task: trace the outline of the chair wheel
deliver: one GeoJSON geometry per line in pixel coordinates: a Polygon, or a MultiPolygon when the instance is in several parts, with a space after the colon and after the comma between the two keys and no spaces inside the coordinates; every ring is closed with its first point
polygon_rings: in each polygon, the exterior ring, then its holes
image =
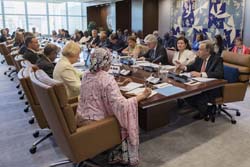
{"type": "Polygon", "coordinates": [[[35,131],[33,134],[34,139],[35,138],[39,137],[39,131],[35,131]]]}
{"type": "Polygon", "coordinates": [[[34,122],[34,118],[31,118],[28,122],[30,123],[28,124],[33,124],[34,122]]]}
{"type": "Polygon", "coordinates": [[[19,97],[20,100],[23,100],[24,98],[24,96],[19,97]]]}
{"type": "Polygon", "coordinates": [[[232,125],[233,124],[236,124],[238,122],[235,120],[231,120],[232,125]]]}
{"type": "Polygon", "coordinates": [[[236,113],[236,116],[240,116],[241,114],[238,110],[236,113]]]}
{"type": "Polygon", "coordinates": [[[31,154],[37,153],[36,152],[36,148],[37,150],[36,146],[32,146],[29,150],[31,154]]]}
{"type": "Polygon", "coordinates": [[[7,75],[7,72],[4,72],[4,75],[7,75]]]}
{"type": "Polygon", "coordinates": [[[14,81],[14,78],[11,78],[10,81],[14,81]]]}
{"type": "Polygon", "coordinates": [[[16,88],[19,89],[20,87],[20,85],[17,85],[16,88]]]}
{"type": "Polygon", "coordinates": [[[25,101],[25,105],[28,105],[29,104],[28,101],[25,101]]]}
{"type": "Polygon", "coordinates": [[[24,110],[24,112],[28,112],[29,110],[29,108],[27,106],[24,110]]]}
{"type": "Polygon", "coordinates": [[[22,93],[21,89],[19,92],[18,90],[18,94],[21,95],[22,93]]]}

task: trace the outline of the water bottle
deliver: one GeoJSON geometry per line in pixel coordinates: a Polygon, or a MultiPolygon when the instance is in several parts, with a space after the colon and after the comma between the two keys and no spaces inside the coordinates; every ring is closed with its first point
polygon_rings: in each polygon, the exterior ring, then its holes
{"type": "Polygon", "coordinates": [[[117,61],[119,61],[118,58],[119,60],[118,56],[119,56],[117,51],[113,51],[112,53],[113,61],[114,64],[120,63],[117,61]]]}

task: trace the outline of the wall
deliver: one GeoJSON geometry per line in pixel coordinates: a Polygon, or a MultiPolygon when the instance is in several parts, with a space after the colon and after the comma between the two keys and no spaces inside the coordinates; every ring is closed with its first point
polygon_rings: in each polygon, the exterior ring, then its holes
{"type": "Polygon", "coordinates": [[[145,35],[153,33],[154,30],[158,30],[158,26],[159,14],[159,5],[158,0],[143,0],[143,34],[145,35]]]}
{"type": "Polygon", "coordinates": [[[248,0],[244,0],[246,1],[245,10],[244,29],[243,37],[244,43],[246,46],[250,46],[250,32],[249,34],[250,26],[250,20],[249,22],[250,18],[250,1],[248,0]]]}
{"type": "Polygon", "coordinates": [[[159,0],[159,20],[158,27],[160,28],[158,28],[160,36],[162,36],[171,29],[171,12],[172,4],[172,0],[159,0]]]}
{"type": "Polygon", "coordinates": [[[95,21],[97,25],[97,27],[104,27],[102,28],[106,29],[108,28],[107,23],[108,9],[109,11],[110,6],[91,6],[87,7],[87,23],[89,23],[91,21],[95,21]]]}
{"type": "Polygon", "coordinates": [[[123,0],[125,1],[120,1],[116,2],[116,26],[117,30],[119,27],[121,30],[128,29],[130,32],[131,30],[131,0],[123,0]]]}

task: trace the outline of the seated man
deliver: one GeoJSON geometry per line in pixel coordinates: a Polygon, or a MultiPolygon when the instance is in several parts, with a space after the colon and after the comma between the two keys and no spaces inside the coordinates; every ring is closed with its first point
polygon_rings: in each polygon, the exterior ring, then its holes
{"type": "Polygon", "coordinates": [[[27,48],[27,49],[24,53],[23,58],[29,61],[33,64],[35,64],[37,61],[40,55],[37,53],[39,50],[39,44],[37,39],[35,38],[37,37],[32,36],[28,36],[25,40],[25,44],[27,48]]]}
{"type": "MultiPolygon", "coordinates": [[[[223,61],[221,57],[215,56],[213,50],[213,43],[209,41],[202,41],[199,47],[198,56],[193,64],[187,66],[180,64],[177,65],[177,69],[186,71],[187,72],[191,72],[191,76],[194,77],[201,77],[212,78],[223,79],[224,75],[223,61]]],[[[209,102],[214,101],[215,98],[221,96],[221,90],[220,88],[212,90],[196,95],[185,99],[191,105],[198,109],[199,113],[193,117],[195,118],[193,119],[201,119],[209,116],[208,105],[209,102]]]]}
{"type": "Polygon", "coordinates": [[[53,63],[55,59],[57,56],[59,49],[56,45],[52,44],[48,44],[44,49],[44,54],[42,55],[41,56],[36,63],[39,68],[43,70],[52,78],[53,78],[53,72],[55,67],[54,63],[53,63]]]}
{"type": "Polygon", "coordinates": [[[108,48],[112,50],[112,51],[116,51],[120,53],[121,51],[122,53],[122,50],[126,47],[124,42],[120,39],[119,39],[117,34],[111,34],[109,37],[109,43],[108,48]]]}
{"type": "Polygon", "coordinates": [[[77,96],[79,96],[80,92],[80,86],[81,84],[80,79],[82,75],[82,73],[74,68],[72,65],[78,61],[81,50],[80,46],[76,43],[72,41],[68,43],[67,43],[63,49],[61,58],[56,65],[53,74],[53,78],[55,79],[63,82],[66,88],[67,94],[69,98],[77,96]]]}
{"type": "Polygon", "coordinates": [[[165,65],[168,64],[168,59],[167,55],[166,50],[162,45],[158,44],[158,40],[157,39],[153,34],[150,34],[145,37],[144,41],[147,45],[149,47],[149,51],[145,54],[143,55],[144,59],[153,63],[161,63],[165,65]]]}
{"type": "Polygon", "coordinates": [[[99,45],[100,39],[100,38],[96,29],[93,29],[91,33],[92,33],[92,36],[88,42],[91,48],[93,48],[99,45]]]}

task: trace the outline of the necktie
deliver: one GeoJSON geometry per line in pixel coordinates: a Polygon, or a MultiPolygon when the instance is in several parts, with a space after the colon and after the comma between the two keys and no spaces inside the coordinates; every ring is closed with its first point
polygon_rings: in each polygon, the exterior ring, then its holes
{"type": "Polygon", "coordinates": [[[200,72],[205,72],[206,68],[206,60],[207,59],[203,60],[202,66],[200,72]]]}

